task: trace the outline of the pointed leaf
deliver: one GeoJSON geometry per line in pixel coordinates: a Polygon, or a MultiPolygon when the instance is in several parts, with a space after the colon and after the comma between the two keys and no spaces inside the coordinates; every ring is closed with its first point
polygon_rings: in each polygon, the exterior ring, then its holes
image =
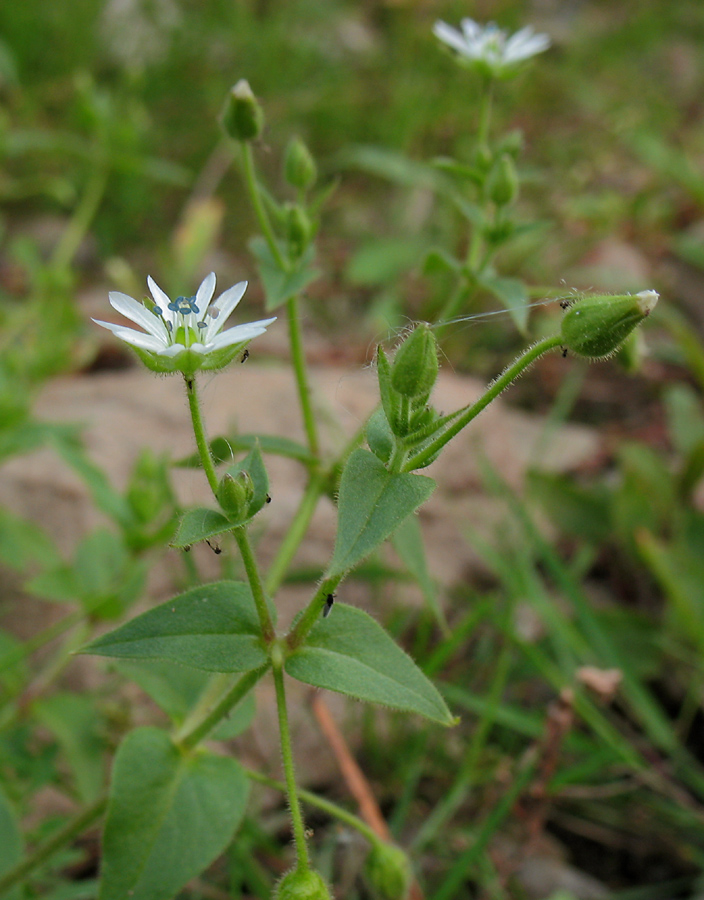
{"type": "Polygon", "coordinates": [[[429,497],[436,483],[428,477],[409,473],[391,474],[380,460],[369,451],[358,449],[351,454],[343,472],[340,485],[338,530],[334,552],[328,575],[333,576],[346,572],[368,555],[371,551],[389,537],[393,531],[429,497]]]}
{"type": "MultiPolygon", "coordinates": [[[[1,787],[0,788],[0,876],[20,862],[22,857],[23,843],[16,813],[1,787]]],[[[21,884],[2,894],[4,900],[18,900],[22,894],[21,884]]]]}
{"type": "Polygon", "coordinates": [[[165,732],[154,728],[142,728],[130,733],[116,754],[104,835],[100,900],[169,900],[190,880],[202,872],[228,845],[244,814],[248,793],[248,779],[235,759],[202,752],[188,755],[180,751],[165,732]]]}
{"type": "Polygon", "coordinates": [[[309,284],[319,277],[320,271],[312,267],[314,256],[314,249],[311,245],[297,262],[294,270],[287,272],[282,270],[272,255],[266,242],[262,237],[252,238],[249,244],[250,250],[257,259],[259,272],[265,291],[265,307],[268,312],[275,309],[296,294],[300,293],[309,284]]]}
{"type": "Polygon", "coordinates": [[[500,277],[486,273],[481,279],[482,286],[496,297],[507,309],[519,330],[525,333],[527,326],[529,310],[528,302],[529,298],[524,285],[520,279],[500,277]]]}
{"type": "Polygon", "coordinates": [[[186,511],[171,542],[172,547],[182,549],[204,540],[220,535],[231,530],[235,524],[222,513],[206,508],[194,508],[186,511]]]}
{"type": "Polygon", "coordinates": [[[245,583],[224,581],[194,588],[161,605],[156,607],[87,645],[81,652],[111,657],[141,659],[165,659],[212,672],[246,672],[264,665],[268,659],[261,643],[259,622],[249,588],[245,583]]]}
{"type": "Polygon", "coordinates": [[[294,678],[317,687],[326,688],[363,700],[418,714],[444,725],[454,725],[454,719],[438,691],[411,659],[370,615],[354,607],[336,602],[328,618],[321,618],[308,635],[305,645],[293,653],[285,663],[286,672],[294,678]]]}
{"type": "Polygon", "coordinates": [[[421,528],[417,517],[408,517],[395,532],[392,539],[394,547],[399,556],[417,582],[422,592],[424,600],[434,616],[440,629],[447,637],[450,633],[450,629],[443,611],[438,601],[437,590],[429,571],[427,563],[421,528]]]}

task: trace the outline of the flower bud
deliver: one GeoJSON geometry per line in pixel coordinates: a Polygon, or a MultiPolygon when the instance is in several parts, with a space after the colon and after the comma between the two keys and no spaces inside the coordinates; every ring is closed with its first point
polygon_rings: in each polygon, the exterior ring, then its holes
{"type": "Polygon", "coordinates": [[[507,153],[515,159],[522,152],[524,145],[524,138],[521,129],[514,129],[506,134],[499,143],[498,147],[498,151],[507,153]]]}
{"type": "Polygon", "coordinates": [[[517,198],[519,185],[516,169],[513,159],[505,152],[493,167],[488,180],[488,193],[491,200],[496,206],[507,206],[517,198]]]}
{"type": "Polygon", "coordinates": [[[332,900],[329,891],[322,877],[315,870],[295,868],[284,875],[275,888],[272,900],[332,900]]]}
{"type": "Polygon", "coordinates": [[[217,491],[217,500],[226,516],[233,521],[240,521],[247,518],[249,511],[249,507],[254,491],[254,487],[249,473],[243,471],[234,476],[228,473],[221,478],[217,491]]]}
{"type": "Polygon", "coordinates": [[[313,232],[312,226],[309,218],[306,212],[298,205],[291,204],[286,209],[286,229],[289,246],[293,257],[297,260],[303,254],[311,239],[313,232]]]}
{"type": "Polygon", "coordinates": [[[295,137],[290,140],[286,150],[284,162],[284,173],[286,180],[292,187],[302,190],[307,190],[315,183],[317,176],[317,168],[314,160],[304,142],[299,137],[295,137]]]}
{"type": "Polygon", "coordinates": [[[226,133],[232,138],[242,141],[252,141],[259,137],[263,129],[264,121],[264,114],[251,89],[249,84],[245,79],[241,79],[230,89],[221,117],[221,124],[226,133]]]}
{"type": "Polygon", "coordinates": [[[429,394],[433,387],[437,378],[438,370],[437,340],[427,324],[422,323],[417,326],[409,337],[401,346],[397,352],[391,368],[391,383],[394,390],[404,396],[411,398],[429,394]]]}
{"type": "Polygon", "coordinates": [[[410,886],[412,875],[411,865],[407,855],[400,847],[389,843],[377,842],[372,848],[365,865],[365,874],[376,896],[381,900],[405,900],[410,886]]]}
{"type": "Polygon", "coordinates": [[[596,359],[606,357],[613,353],[643,319],[648,316],[657,303],[659,296],[654,290],[647,290],[634,295],[602,295],[587,297],[574,303],[566,312],[562,321],[562,340],[565,348],[578,356],[596,359]]]}

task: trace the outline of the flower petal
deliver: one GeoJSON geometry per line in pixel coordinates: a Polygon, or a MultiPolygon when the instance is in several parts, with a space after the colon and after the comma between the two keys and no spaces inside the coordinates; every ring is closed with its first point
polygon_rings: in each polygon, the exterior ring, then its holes
{"type": "Polygon", "coordinates": [[[211,306],[212,310],[218,309],[217,318],[209,318],[206,331],[204,338],[204,343],[208,343],[214,336],[218,334],[229,317],[240,301],[247,287],[247,281],[242,281],[226,290],[211,306]]]}
{"type": "Polygon", "coordinates": [[[131,297],[121,292],[114,291],[109,293],[109,301],[112,307],[122,315],[143,328],[150,334],[166,343],[168,342],[166,329],[162,321],[140,303],[131,297]]]}
{"type": "Polygon", "coordinates": [[[209,341],[206,346],[208,351],[217,349],[248,341],[260,335],[265,332],[267,326],[275,321],[276,317],[270,319],[262,320],[256,322],[239,325],[229,329],[215,336],[213,340],[209,341]]]}
{"type": "Polygon", "coordinates": [[[202,317],[206,310],[210,302],[214,292],[216,283],[216,278],[215,273],[211,272],[202,282],[197,291],[195,300],[199,315],[202,317]]]}
{"type": "Polygon", "coordinates": [[[93,319],[95,323],[111,331],[119,339],[127,343],[145,350],[161,352],[164,347],[164,343],[158,338],[135,330],[128,327],[93,319]]]}
{"type": "Polygon", "coordinates": [[[459,32],[444,22],[440,20],[434,24],[433,29],[434,35],[446,44],[454,49],[462,55],[469,55],[470,49],[467,42],[459,32]]]}
{"type": "Polygon", "coordinates": [[[165,319],[173,323],[175,321],[173,311],[169,310],[170,298],[166,294],[149,275],[147,279],[148,286],[154,300],[161,309],[165,319]]]}

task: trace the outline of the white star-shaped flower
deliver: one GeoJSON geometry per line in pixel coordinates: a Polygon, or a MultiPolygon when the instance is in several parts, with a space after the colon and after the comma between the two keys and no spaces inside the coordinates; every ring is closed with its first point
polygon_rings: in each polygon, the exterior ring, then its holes
{"type": "Polygon", "coordinates": [[[115,336],[131,345],[149,368],[159,372],[181,371],[189,375],[200,369],[217,369],[225,365],[238,353],[242,346],[263,333],[276,317],[236,326],[223,330],[223,326],[243,296],[247,286],[245,281],[232,286],[212,302],[216,281],[215,273],[211,273],[203,280],[194,297],[180,297],[172,301],[149,276],[147,281],[154,303],[149,306],[121,292],[109,292],[109,301],[114,309],[145,331],[139,331],[126,326],[93,319],[99,325],[111,331],[115,336]]]}
{"type": "Polygon", "coordinates": [[[468,17],[461,21],[461,31],[450,26],[442,21],[437,21],[433,28],[434,35],[458,53],[460,60],[477,67],[492,75],[499,75],[509,68],[547,49],[552,42],[547,34],[535,33],[530,26],[523,28],[509,37],[508,32],[499,28],[493,23],[483,26],[468,17]]]}

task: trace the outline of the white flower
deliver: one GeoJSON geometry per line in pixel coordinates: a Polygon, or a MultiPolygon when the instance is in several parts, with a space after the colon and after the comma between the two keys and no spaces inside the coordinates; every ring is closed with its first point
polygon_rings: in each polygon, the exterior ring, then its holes
{"type": "Polygon", "coordinates": [[[435,36],[456,51],[462,60],[478,66],[493,75],[498,75],[508,68],[548,49],[551,43],[549,36],[545,34],[536,34],[531,27],[525,27],[509,37],[507,32],[499,28],[493,22],[483,27],[468,17],[461,21],[461,32],[442,21],[437,21],[432,29],[435,36]]]}
{"type": "Polygon", "coordinates": [[[275,321],[275,317],[222,330],[224,324],[239,302],[247,288],[247,282],[240,282],[227,290],[211,304],[216,282],[215,274],[211,273],[203,280],[194,297],[180,297],[172,301],[150,277],[146,279],[155,304],[148,306],[121,292],[109,292],[109,301],[114,309],[145,330],[139,331],[126,326],[93,319],[99,325],[111,331],[114,335],[132,346],[148,367],[160,372],[180,371],[190,373],[203,369],[220,368],[232,359],[243,344],[264,333],[266,327],[275,321]]]}

